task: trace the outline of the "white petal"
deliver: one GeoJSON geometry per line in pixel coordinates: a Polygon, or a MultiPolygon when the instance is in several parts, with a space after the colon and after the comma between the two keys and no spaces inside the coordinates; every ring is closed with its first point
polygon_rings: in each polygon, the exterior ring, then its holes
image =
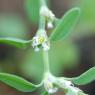
{"type": "Polygon", "coordinates": [[[52,22],[48,22],[47,27],[48,29],[52,29],[53,27],[53,26],[52,22]]]}
{"type": "Polygon", "coordinates": [[[49,49],[49,47],[45,48],[44,47],[44,51],[48,51],[49,49]]]}
{"type": "Polygon", "coordinates": [[[70,86],[69,89],[71,89],[73,93],[78,94],[79,91],[81,91],[79,88],[70,86]]]}
{"type": "Polygon", "coordinates": [[[67,88],[72,85],[72,82],[67,80],[61,79],[59,79],[60,84],[65,88],[67,88]]]}
{"type": "Polygon", "coordinates": [[[38,52],[40,49],[36,46],[34,49],[35,52],[38,52]]]}
{"type": "Polygon", "coordinates": [[[58,88],[53,88],[51,89],[50,90],[49,88],[48,93],[52,94],[57,92],[58,90],[58,88]]]}
{"type": "Polygon", "coordinates": [[[44,43],[43,45],[42,43],[42,46],[45,51],[47,51],[51,48],[46,44],[48,43],[44,43]]]}
{"type": "Polygon", "coordinates": [[[39,45],[40,44],[38,40],[40,38],[36,36],[34,38],[33,36],[33,41],[32,46],[34,47],[39,45]]]}
{"type": "Polygon", "coordinates": [[[51,12],[53,11],[49,11],[49,16],[51,20],[54,20],[55,19],[55,15],[51,12]]]}
{"type": "Polygon", "coordinates": [[[68,86],[72,85],[71,81],[67,81],[64,83],[68,86]]]}

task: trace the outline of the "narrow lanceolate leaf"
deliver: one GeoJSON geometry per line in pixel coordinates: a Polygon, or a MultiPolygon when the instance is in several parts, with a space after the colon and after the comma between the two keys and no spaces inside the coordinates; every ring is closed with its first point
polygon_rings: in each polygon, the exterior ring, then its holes
{"type": "Polygon", "coordinates": [[[37,87],[37,85],[35,85],[27,81],[22,78],[18,77],[18,76],[4,73],[0,73],[0,81],[1,81],[10,86],[20,91],[25,92],[30,92],[34,91],[37,87]]]}
{"type": "Polygon", "coordinates": [[[59,40],[65,39],[63,38],[70,32],[71,32],[77,22],[79,18],[80,13],[80,9],[78,8],[74,8],[72,9],[65,14],[59,22],[58,24],[55,28],[50,36],[50,40],[54,41],[59,40]]]}
{"type": "Polygon", "coordinates": [[[84,85],[89,83],[95,80],[95,67],[94,67],[90,69],[81,75],[77,77],[69,79],[70,80],[77,85],[84,85]]]}
{"type": "Polygon", "coordinates": [[[13,46],[20,48],[24,48],[28,46],[32,43],[31,40],[28,41],[14,38],[0,38],[0,44],[5,44],[13,46]]]}

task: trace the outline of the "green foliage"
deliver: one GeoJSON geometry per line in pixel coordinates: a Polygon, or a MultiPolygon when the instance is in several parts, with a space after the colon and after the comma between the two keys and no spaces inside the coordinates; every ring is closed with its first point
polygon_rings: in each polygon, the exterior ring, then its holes
{"type": "Polygon", "coordinates": [[[30,92],[34,91],[37,87],[37,86],[27,81],[22,78],[15,75],[8,74],[4,73],[0,73],[0,81],[1,81],[14,88],[15,88],[20,91],[25,92],[30,92]]]}
{"type": "Polygon", "coordinates": [[[42,95],[49,95],[48,92],[47,93],[46,91],[41,94],[42,95]]]}
{"type": "Polygon", "coordinates": [[[30,45],[31,45],[32,40],[28,41],[15,38],[0,38],[0,43],[6,44],[20,48],[25,48],[30,45]]]}
{"type": "Polygon", "coordinates": [[[39,19],[39,10],[40,4],[40,0],[26,0],[25,3],[25,9],[28,16],[30,20],[34,23],[38,23],[39,19]]]}
{"type": "Polygon", "coordinates": [[[72,81],[72,82],[78,85],[84,85],[89,83],[95,80],[95,67],[92,67],[92,68],[88,70],[88,71],[77,77],[69,79],[72,81]]]}
{"type": "Polygon", "coordinates": [[[54,25],[57,26],[60,21],[60,19],[56,18],[54,21],[54,25]]]}
{"type": "MultiPolygon", "coordinates": [[[[0,73],[0,81],[20,91],[25,92],[31,92],[35,90],[42,85],[44,85],[44,87],[48,92],[49,93],[45,92],[41,95],[47,95],[53,91],[49,92],[49,90],[54,90],[53,85],[56,81],[53,80],[56,80],[57,78],[53,76],[49,70],[49,61],[48,57],[50,57],[50,63],[53,64],[53,65],[50,66],[56,70],[53,72],[59,71],[60,68],[62,68],[63,64],[64,63],[68,63],[72,61],[72,64],[74,61],[76,57],[77,60],[77,56],[76,56],[78,52],[76,50],[75,52],[75,47],[73,45],[67,46],[70,48],[65,47],[65,49],[63,47],[59,49],[60,45],[56,45],[59,46],[54,48],[48,53],[51,55],[43,55],[43,59],[40,55],[43,53],[41,52],[37,53],[33,52],[31,53],[30,51],[32,50],[29,50],[28,55],[26,59],[24,59],[25,63],[22,64],[22,71],[24,71],[24,74],[35,77],[35,74],[37,77],[35,78],[37,78],[41,77],[42,81],[41,84],[37,85],[32,84],[32,83],[27,81],[22,78],[15,75],[13,75],[5,73],[0,73]],[[42,58],[44,61],[44,67],[42,63],[42,58]],[[68,56],[70,61],[66,61],[64,60],[68,60],[68,56]],[[38,67],[41,69],[37,70],[37,68],[38,67]],[[43,80],[41,74],[43,74],[43,80]],[[61,55],[60,55],[61,53],[65,53],[61,55]],[[62,63],[62,64],[59,65],[59,63],[62,63]],[[55,63],[56,65],[56,67],[54,66],[55,63]],[[53,81],[55,82],[53,84],[52,80],[53,81]],[[63,60],[65,61],[63,63],[63,60]],[[65,51],[67,50],[68,52],[65,51]],[[30,64],[33,63],[32,65],[30,64]],[[63,48],[64,50],[62,50],[63,48]],[[56,69],[54,68],[58,68],[56,69]],[[44,75],[43,73],[44,71],[44,75]],[[52,88],[51,86],[52,84],[52,88]],[[64,56],[64,59],[63,58],[64,56]]],[[[63,40],[67,34],[69,34],[72,30],[76,24],[79,18],[80,14],[80,9],[78,8],[74,8],[70,10],[61,18],[63,19],[57,19],[57,17],[53,23],[56,26],[50,36],[50,41],[52,41],[63,40]]],[[[38,23],[39,20],[39,9],[41,4],[39,4],[45,1],[35,0],[26,0],[25,3],[25,7],[27,14],[29,18],[34,24],[38,23]]],[[[79,85],[83,85],[95,80],[95,67],[94,67],[89,70],[81,75],[77,77],[71,78],[66,78],[66,79],[71,81],[75,84],[79,85]]],[[[15,38],[0,38],[0,43],[5,44],[6,44],[21,48],[26,48],[27,46],[31,46],[32,42],[32,40],[28,40],[28,41],[15,38]]],[[[43,35],[41,34],[42,36],[45,35],[46,39],[44,43],[43,38],[41,39],[40,35],[35,36],[34,44],[34,48],[39,48],[40,46],[47,48],[48,44],[48,38],[46,32],[46,31],[42,31],[43,35]],[[42,42],[41,43],[38,41],[42,40],[42,42]]],[[[2,21],[0,29],[2,31],[4,31],[8,30],[8,32],[18,30],[14,27],[15,25],[15,24],[12,26],[14,19],[12,19],[11,23],[8,24],[9,21],[10,23],[10,19],[6,19],[8,20],[2,21]],[[13,26],[13,30],[12,28],[13,26]]],[[[41,15],[41,16],[46,19],[41,19],[41,21],[39,23],[41,23],[43,27],[40,27],[44,30],[46,29],[45,26],[47,23],[48,16],[53,17],[49,14],[53,12],[49,11],[47,11],[47,16],[41,15]]],[[[71,95],[75,94],[73,90],[71,88],[67,94],[70,95],[71,95]]],[[[70,85],[66,83],[64,87],[64,83],[67,81],[64,81],[62,85],[64,91],[64,88],[66,85],[71,86],[71,83],[70,85]]],[[[19,19],[16,24],[17,25],[18,25],[19,19]]],[[[42,52],[46,53],[48,52],[44,51],[42,52]]],[[[56,84],[61,85],[60,83],[58,84],[58,83],[56,84]]],[[[74,88],[73,85],[72,87],[74,88]]],[[[2,20],[1,18],[0,20],[2,20]]],[[[66,82],[68,83],[68,81],[66,82]]]]}
{"type": "Polygon", "coordinates": [[[80,9],[78,8],[74,8],[72,9],[65,14],[60,21],[53,31],[53,32],[50,37],[50,40],[54,41],[63,39],[69,32],[71,32],[77,21],[79,17],[80,13],[80,9]]]}

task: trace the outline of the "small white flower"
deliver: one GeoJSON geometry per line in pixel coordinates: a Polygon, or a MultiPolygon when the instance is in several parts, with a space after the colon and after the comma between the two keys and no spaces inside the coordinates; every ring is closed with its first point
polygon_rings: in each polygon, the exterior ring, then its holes
{"type": "Polygon", "coordinates": [[[68,87],[68,91],[66,95],[88,95],[83,92],[83,91],[76,87],[70,86],[68,87]]]}
{"type": "Polygon", "coordinates": [[[68,87],[68,93],[67,91],[66,95],[77,95],[78,91],[74,88],[72,87],[68,87]]]}
{"type": "Polygon", "coordinates": [[[79,94],[77,93],[81,91],[79,88],[75,87],[69,86],[68,90],[69,89],[74,93],[76,94],[74,95],[79,94]]]}
{"type": "Polygon", "coordinates": [[[40,44],[39,39],[38,35],[37,37],[36,35],[34,38],[33,36],[33,41],[32,46],[34,47],[40,44]]]}
{"type": "Polygon", "coordinates": [[[83,91],[76,87],[74,87],[74,84],[70,81],[67,80],[63,78],[59,78],[61,79],[58,79],[57,83],[58,82],[57,84],[62,88],[67,90],[67,91],[66,95],[88,95],[84,93],[83,92],[83,91]]]}
{"type": "Polygon", "coordinates": [[[38,52],[40,49],[36,46],[34,50],[36,51],[34,52],[38,52]]]}
{"type": "Polygon", "coordinates": [[[57,92],[58,88],[54,87],[56,88],[49,88],[48,91],[49,94],[52,94],[57,92]]]}
{"type": "Polygon", "coordinates": [[[58,88],[56,87],[54,87],[53,83],[49,81],[45,81],[44,86],[47,92],[50,94],[56,93],[58,90],[58,88]]]}
{"type": "Polygon", "coordinates": [[[51,10],[50,10],[44,5],[43,5],[40,10],[40,15],[44,16],[50,19],[50,20],[54,20],[55,19],[55,15],[53,14],[51,10]]]}
{"type": "Polygon", "coordinates": [[[54,28],[53,27],[52,21],[51,23],[50,20],[47,24],[47,28],[50,29],[54,28]]]}
{"type": "Polygon", "coordinates": [[[46,51],[48,51],[50,48],[49,43],[46,43],[46,42],[42,44],[43,49],[46,51]]]}
{"type": "Polygon", "coordinates": [[[49,11],[49,18],[52,20],[56,19],[55,18],[55,16],[52,11],[49,11]]]}
{"type": "Polygon", "coordinates": [[[40,15],[47,16],[49,15],[49,9],[44,5],[43,5],[40,10],[40,15]]]}
{"type": "Polygon", "coordinates": [[[62,85],[60,86],[66,89],[70,86],[74,85],[71,83],[73,82],[63,79],[59,79],[58,81],[59,83],[58,84],[62,85]]]}
{"type": "Polygon", "coordinates": [[[65,81],[65,86],[68,87],[72,85],[72,82],[70,81],[66,81],[65,79],[64,83],[65,81]]]}
{"type": "Polygon", "coordinates": [[[50,45],[48,40],[46,34],[42,34],[44,35],[35,35],[37,36],[33,37],[33,40],[32,45],[34,49],[36,52],[40,50],[40,48],[39,50],[40,46],[44,49],[42,50],[48,51],[50,49],[50,45]]]}
{"type": "Polygon", "coordinates": [[[50,94],[56,93],[58,90],[58,88],[54,86],[55,79],[50,75],[44,80],[44,86],[47,92],[50,94]]]}
{"type": "Polygon", "coordinates": [[[67,82],[66,85],[67,83],[67,88],[66,88],[68,91],[66,95],[88,95],[86,94],[81,90],[78,88],[73,86],[72,83],[67,82]]]}

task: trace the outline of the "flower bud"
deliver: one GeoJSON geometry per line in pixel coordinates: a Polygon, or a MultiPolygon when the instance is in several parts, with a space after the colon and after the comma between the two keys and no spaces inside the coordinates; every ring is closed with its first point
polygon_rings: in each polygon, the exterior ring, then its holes
{"type": "Polygon", "coordinates": [[[47,8],[47,6],[43,5],[40,10],[40,15],[44,16],[51,20],[54,20],[55,18],[55,16],[52,11],[47,8]]]}
{"type": "Polygon", "coordinates": [[[53,26],[52,22],[48,22],[47,24],[47,28],[50,29],[54,28],[53,27],[53,26]]]}
{"type": "Polygon", "coordinates": [[[48,17],[49,15],[49,9],[44,5],[43,5],[40,10],[40,15],[48,17]]]}

